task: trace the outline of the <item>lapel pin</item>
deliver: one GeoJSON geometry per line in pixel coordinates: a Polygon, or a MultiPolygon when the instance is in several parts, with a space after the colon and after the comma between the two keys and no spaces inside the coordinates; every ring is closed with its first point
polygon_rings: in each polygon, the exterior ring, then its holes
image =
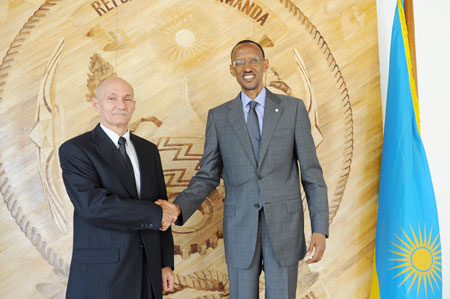
{"type": "Polygon", "coordinates": [[[279,109],[277,108],[275,108],[275,112],[279,112],[279,109]]]}

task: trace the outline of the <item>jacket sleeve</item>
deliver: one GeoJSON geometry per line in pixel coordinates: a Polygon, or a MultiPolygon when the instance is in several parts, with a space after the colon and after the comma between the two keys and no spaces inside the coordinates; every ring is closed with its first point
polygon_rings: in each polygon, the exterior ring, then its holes
{"type": "MultiPolygon", "coordinates": [[[[165,231],[160,231],[161,236],[160,241],[162,259],[161,264],[162,268],[166,267],[170,267],[174,270],[174,244],[172,232],[170,227],[165,231]]],[[[167,200],[167,194],[162,165],[160,155],[158,150],[156,149],[155,153],[156,169],[157,176],[158,194],[158,198],[161,199],[167,200]]]]}
{"type": "Polygon", "coordinates": [[[212,111],[210,110],[208,114],[207,126],[206,127],[204,150],[200,163],[200,169],[192,178],[187,189],[184,190],[177,198],[174,203],[178,204],[182,212],[176,224],[184,224],[199,207],[206,198],[219,184],[222,171],[222,161],[218,139],[212,111]]]}
{"type": "Polygon", "coordinates": [[[59,150],[60,163],[62,170],[62,177],[69,197],[73,204],[75,214],[91,224],[99,227],[124,231],[143,230],[159,230],[162,218],[162,209],[156,204],[151,201],[128,198],[124,198],[112,193],[102,186],[99,174],[85,150],[74,142],[68,141],[63,144],[59,150]]]}
{"type": "Polygon", "coordinates": [[[329,230],[329,215],[327,191],[327,187],[323,177],[323,172],[317,157],[315,145],[311,133],[311,124],[304,104],[302,100],[298,101],[295,129],[295,152],[300,165],[301,175],[301,182],[306,195],[310,216],[312,231],[314,233],[321,233],[328,236],[329,230]]]}

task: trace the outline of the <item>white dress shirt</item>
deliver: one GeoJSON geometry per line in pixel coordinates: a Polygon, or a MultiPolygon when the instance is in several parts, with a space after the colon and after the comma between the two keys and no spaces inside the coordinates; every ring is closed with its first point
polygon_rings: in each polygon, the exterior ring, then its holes
{"type": "MultiPolygon", "coordinates": [[[[136,184],[136,188],[138,195],[139,198],[140,196],[140,187],[141,183],[140,176],[140,171],[138,159],[134,146],[130,139],[130,131],[128,130],[123,136],[126,140],[126,151],[131,161],[133,168],[135,179],[136,184]]],[[[118,141],[121,136],[118,135],[118,134],[111,130],[107,128],[102,124],[100,124],[101,127],[108,136],[116,146],[118,148],[119,146],[118,141]]]]}

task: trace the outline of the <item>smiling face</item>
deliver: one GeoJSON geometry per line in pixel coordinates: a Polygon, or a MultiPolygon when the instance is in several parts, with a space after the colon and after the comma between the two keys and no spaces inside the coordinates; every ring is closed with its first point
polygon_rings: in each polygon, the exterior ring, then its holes
{"type": "Polygon", "coordinates": [[[230,66],[230,73],[234,76],[241,87],[242,91],[253,100],[263,88],[263,75],[268,70],[269,64],[268,60],[263,58],[263,55],[258,46],[252,43],[242,43],[235,48],[232,54],[232,63],[230,66]],[[235,64],[237,60],[245,61],[246,62],[242,65],[235,64]]]}
{"type": "Polygon", "coordinates": [[[95,97],[92,100],[92,104],[95,110],[99,113],[102,124],[121,136],[128,130],[128,124],[131,118],[135,108],[134,93],[133,89],[129,83],[120,78],[108,78],[101,83],[97,89],[95,97]]]}

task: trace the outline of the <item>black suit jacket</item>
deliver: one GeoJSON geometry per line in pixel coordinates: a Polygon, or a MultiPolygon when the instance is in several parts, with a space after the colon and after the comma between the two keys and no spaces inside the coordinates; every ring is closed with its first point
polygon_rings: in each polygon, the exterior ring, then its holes
{"type": "Polygon", "coordinates": [[[162,209],[153,202],[159,198],[167,199],[166,190],[159,153],[156,146],[152,143],[135,135],[131,134],[130,138],[134,146],[138,157],[141,176],[141,188],[140,199],[138,199],[135,185],[116,146],[98,124],[95,129],[65,142],[59,149],[59,154],[64,183],[68,194],[74,206],[74,218],[73,251],[66,298],[84,298],[107,299],[140,298],[143,274],[143,258],[146,253],[152,286],[156,298],[162,298],[162,281],[161,268],[174,266],[174,250],[172,234],[170,229],[164,232],[159,230],[162,218],[162,209]]]}

